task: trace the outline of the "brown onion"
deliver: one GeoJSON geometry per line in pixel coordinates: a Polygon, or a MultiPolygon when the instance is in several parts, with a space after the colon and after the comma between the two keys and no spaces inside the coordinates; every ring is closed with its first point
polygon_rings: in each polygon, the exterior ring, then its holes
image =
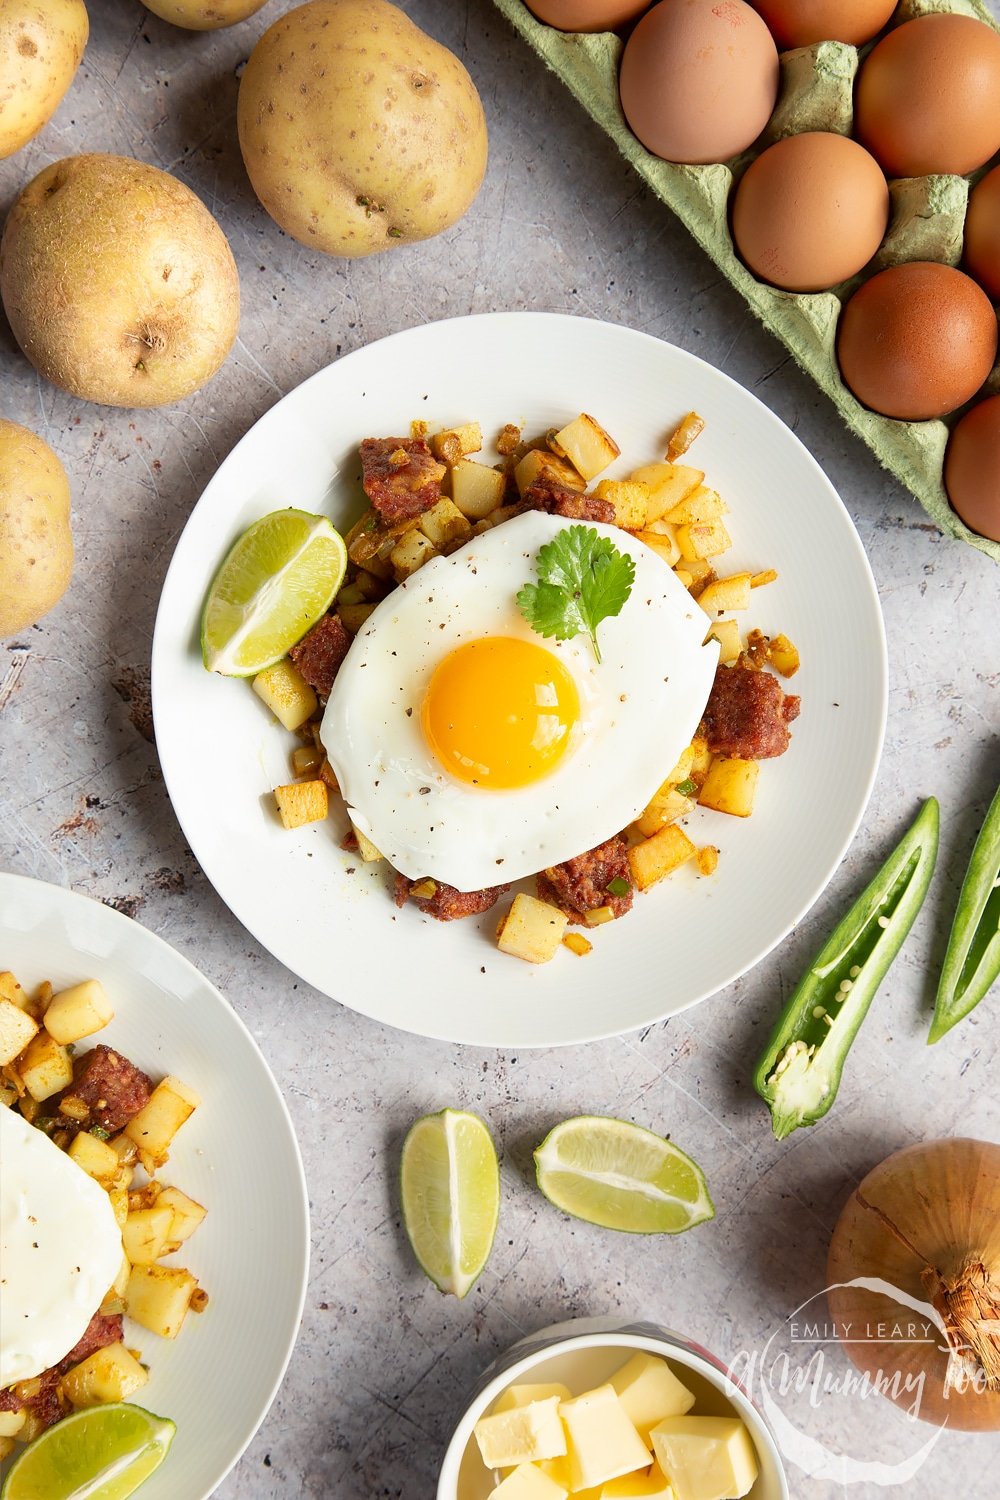
{"type": "Polygon", "coordinates": [[[853,1192],[837,1223],[830,1248],[827,1297],[835,1328],[853,1364],[874,1379],[879,1372],[885,1380],[880,1387],[899,1405],[913,1411],[919,1382],[917,1412],[922,1419],[964,1430],[1000,1430],[1000,1145],[967,1139],[946,1139],[902,1149],[875,1167],[853,1192]],[[928,1329],[929,1341],[904,1342],[891,1331],[930,1323],[902,1299],[850,1283],[859,1278],[882,1281],[919,1303],[932,1305],[941,1323],[928,1329]]]}

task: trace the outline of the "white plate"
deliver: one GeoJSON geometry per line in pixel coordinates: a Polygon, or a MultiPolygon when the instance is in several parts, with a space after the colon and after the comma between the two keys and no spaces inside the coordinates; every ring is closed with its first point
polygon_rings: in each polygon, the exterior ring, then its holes
{"type": "Polygon", "coordinates": [[[211,1299],[204,1314],[189,1314],[176,1340],[165,1340],[125,1322],[129,1340],[141,1349],[151,1380],[133,1400],[176,1422],[177,1432],[167,1460],[142,1488],[143,1500],[206,1500],[234,1465],[262,1422],[287,1366],[301,1318],[308,1269],[309,1225],[305,1180],[293,1129],[279,1089],[251,1037],[228,1003],[192,965],[142,926],[96,901],[35,880],[0,873],[0,967],[12,970],[27,986],[49,978],[57,989],[87,977],[102,981],[115,1007],[115,1018],[92,1042],[106,1041],[156,1078],[171,1071],[198,1092],[203,1102],[178,1135],[163,1175],[208,1208],[208,1216],[175,1260],[196,1275],[211,1299]]]}
{"type": "Polygon", "coordinates": [[[153,645],[153,700],[157,745],[169,794],[187,839],[223,900],[258,940],[296,974],[335,999],[391,1025],[450,1041],[509,1047],[581,1042],[641,1027],[709,996],[748,970],[786,935],[819,896],[844,853],[866,806],[881,749],[887,702],[885,640],[877,593],[861,544],[841,501],[814,460],[778,419],[736,383],[684,351],[623,327],[556,315],[507,312],[429,324],[374,343],[316,374],[271,409],[233,450],[206,489],[181,536],[164,585],[153,645]],[[755,591],[748,623],[786,632],[801,650],[803,665],[793,684],[804,702],[788,754],[762,767],[756,811],[748,822],[701,811],[690,821],[694,839],[720,845],[717,875],[702,880],[686,869],[643,898],[626,920],[599,930],[591,954],[581,959],[566,951],[538,968],[499,954],[491,940],[496,914],[445,925],[391,905],[385,874],[341,853],[334,820],[288,834],[275,819],[270,789],[289,779],[289,738],[243,682],[209,676],[201,665],[197,629],[203,598],[222,556],[248,523],[279,506],[326,512],[344,526],[362,509],[357,444],[365,437],[408,433],[411,418],[442,425],[477,418],[488,436],[511,420],[536,433],[587,410],[608,428],[623,450],[609,476],[660,457],[670,428],[692,407],[707,421],[690,458],[729,502],[734,545],[724,569],[776,567],[780,581],[755,591]]]}

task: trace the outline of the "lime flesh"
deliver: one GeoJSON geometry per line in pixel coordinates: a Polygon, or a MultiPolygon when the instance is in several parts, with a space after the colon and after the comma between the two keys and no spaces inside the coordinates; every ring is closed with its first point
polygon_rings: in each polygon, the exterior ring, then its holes
{"type": "Polygon", "coordinates": [[[24,1449],[9,1471],[0,1496],[0,1500],[126,1500],[164,1460],[175,1433],[175,1424],[134,1405],[120,1403],[81,1409],[48,1429],[24,1449]]]}
{"type": "Polygon", "coordinates": [[[441,1291],[463,1298],[480,1276],[493,1246],[499,1211],[499,1168],[494,1144],[486,1126],[475,1114],[447,1109],[415,1121],[404,1142],[401,1165],[401,1195],[405,1228],[420,1267],[441,1291]]]}
{"type": "Polygon", "coordinates": [[[538,1186],[544,1195],[560,1210],[593,1224],[623,1232],[676,1234],[715,1216],[704,1175],[696,1163],[670,1141],[629,1122],[605,1116],[579,1116],[557,1124],[534,1153],[538,1186]]]}
{"type": "Polygon", "coordinates": [[[262,517],[241,535],[223,562],[209,590],[202,613],[201,641],[204,664],[209,670],[232,676],[250,676],[277,662],[319,620],[331,604],[345,575],[347,555],[343,539],[327,518],[288,508],[262,517]]]}

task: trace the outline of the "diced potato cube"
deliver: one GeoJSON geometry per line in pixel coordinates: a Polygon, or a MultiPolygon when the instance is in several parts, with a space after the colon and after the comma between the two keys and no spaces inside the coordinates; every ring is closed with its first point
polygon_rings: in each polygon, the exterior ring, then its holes
{"type": "Polygon", "coordinates": [[[363,862],[376,862],[383,859],[383,855],[374,844],[357,826],[352,823],[352,829],[358,844],[358,851],[363,862]]]}
{"type": "Polygon", "coordinates": [[[705,421],[698,413],[691,411],[686,414],[669,438],[666,454],[667,461],[673,462],[685,453],[704,429],[705,421]]]}
{"type": "Polygon", "coordinates": [[[696,735],[691,744],[692,757],[687,775],[699,785],[707,774],[712,759],[712,752],[709,747],[707,739],[696,735]]]}
{"type": "Polygon", "coordinates": [[[670,786],[675,786],[689,778],[694,758],[695,748],[693,743],[684,749],[660,790],[664,791],[670,786]]]}
{"type": "Polygon", "coordinates": [[[11,971],[1,971],[0,976],[0,1000],[7,1000],[11,1002],[23,1011],[30,1011],[32,1007],[32,1000],[11,971]]]}
{"type": "Polygon", "coordinates": [[[325,819],[329,810],[329,795],[326,783],[318,779],[277,786],[273,791],[278,813],[284,827],[289,830],[325,819]]]}
{"type": "Polygon", "coordinates": [[[111,1291],[119,1300],[123,1300],[131,1271],[131,1267],[127,1257],[123,1254],[119,1270],[111,1287],[111,1291]]]}
{"type": "Polygon", "coordinates": [[[169,1148],[177,1132],[202,1101],[197,1094],[174,1075],[168,1075],[155,1088],[146,1104],[125,1126],[123,1133],[134,1142],[141,1155],[153,1158],[160,1164],[166,1160],[169,1148]]]}
{"type": "Polygon", "coordinates": [[[72,1055],[67,1047],[60,1044],[44,1030],[38,1030],[17,1060],[17,1068],[24,1086],[32,1099],[40,1102],[67,1088],[73,1081],[72,1055]]]}
{"type": "Polygon", "coordinates": [[[717,846],[707,845],[698,849],[696,857],[696,864],[699,874],[703,876],[709,876],[715,873],[719,862],[719,850],[717,846]]]}
{"type": "Polygon", "coordinates": [[[654,551],[672,568],[679,560],[681,555],[675,534],[664,533],[659,531],[642,530],[636,533],[636,538],[654,551]]]}
{"type": "MultiPolygon", "coordinates": [[[[393,547],[389,555],[389,559],[399,582],[410,576],[438,553],[433,543],[420,529],[416,528],[405,533],[393,547]]],[[[355,608],[363,608],[367,606],[355,606],[355,608]]]]}
{"type": "Polygon", "coordinates": [[[724,665],[737,660],[742,651],[742,639],[738,622],[731,618],[714,621],[709,628],[706,639],[715,639],[720,645],[719,663],[724,665]]]}
{"type": "MultiPolygon", "coordinates": [[[[0,1435],[0,1463],[3,1463],[14,1451],[17,1445],[16,1439],[12,1436],[6,1436],[0,1435]]],[[[23,1422],[25,1419],[25,1414],[21,1412],[23,1422]]]]}
{"type": "Polygon", "coordinates": [[[506,481],[503,473],[482,463],[463,458],[452,470],[452,499],[461,513],[472,521],[484,518],[501,505],[504,497],[506,481]]]}
{"type": "Polygon", "coordinates": [[[63,1044],[73,1043],[95,1033],[109,1023],[115,1014],[103,985],[99,981],[90,979],[55,994],[46,1009],[43,1020],[44,1027],[55,1040],[63,1044]]]}
{"type": "Polygon", "coordinates": [[[579,933],[570,931],[565,933],[561,943],[578,956],[585,956],[593,950],[593,946],[588,939],[579,933]]]}
{"type": "Polygon", "coordinates": [[[706,559],[685,559],[676,567],[675,571],[696,598],[708,583],[714,581],[715,575],[710,561],[706,559]]]}
{"type": "Polygon", "coordinates": [[[777,580],[778,574],[775,569],[771,568],[753,574],[751,581],[751,587],[756,588],[767,585],[777,580]]]}
{"type": "Polygon", "coordinates": [[[367,601],[377,601],[384,597],[386,590],[384,581],[374,574],[366,569],[359,569],[355,579],[355,583],[361,594],[363,599],[367,601]]]}
{"type": "Polygon", "coordinates": [[[748,817],[752,812],[759,772],[759,764],[753,760],[718,756],[713,758],[698,797],[699,804],[717,811],[740,817],[748,817]]]}
{"type": "Polygon", "coordinates": [[[418,525],[420,530],[436,548],[443,548],[455,541],[463,540],[469,535],[471,528],[469,521],[453,500],[444,497],[420,516],[418,525]]]}
{"type": "Polygon", "coordinates": [[[186,1269],[153,1264],[132,1267],[125,1294],[126,1314],[146,1329],[164,1338],[173,1338],[177,1336],[198,1284],[196,1278],[186,1269]]]}
{"type": "Polygon", "coordinates": [[[738,1417],[698,1416],[688,1413],[665,1418],[651,1430],[651,1438],[658,1464],[670,1477],[676,1500],[704,1500],[708,1497],[727,1497],[736,1500],[748,1494],[756,1481],[758,1470],[753,1442],[744,1423],[738,1417]]]}
{"type": "Polygon", "coordinates": [[[750,573],[743,572],[717,579],[707,584],[698,596],[698,603],[709,616],[735,610],[741,610],[749,607],[751,590],[750,573]]]}
{"type": "Polygon", "coordinates": [[[800,667],[800,656],[797,648],[786,635],[780,633],[771,639],[769,651],[769,657],[777,672],[784,677],[791,677],[800,667]]]}
{"type": "Polygon", "coordinates": [[[61,1391],[76,1409],[102,1404],[126,1401],[147,1383],[149,1377],[145,1369],[123,1343],[116,1343],[97,1350],[71,1369],[60,1381],[61,1391]]]}
{"type": "Polygon", "coordinates": [[[39,1030],[39,1023],[11,999],[3,996],[0,1000],[0,1067],[11,1063],[24,1049],[39,1030]]]}
{"type": "Polygon", "coordinates": [[[161,1208],[168,1208],[172,1214],[168,1239],[172,1247],[184,1242],[194,1233],[206,1216],[207,1209],[173,1185],[162,1188],[156,1204],[161,1208]]]}
{"type": "Polygon", "coordinates": [[[511,1467],[543,1459],[557,1458],[567,1453],[567,1441],[560,1415],[560,1397],[554,1396],[501,1412],[493,1413],[482,1418],[475,1424],[474,1433],[484,1465],[491,1468],[511,1467]]]}
{"type": "Polygon", "coordinates": [[[129,1211],[122,1233],[123,1246],[127,1257],[133,1266],[152,1264],[162,1256],[169,1241],[172,1221],[172,1210],[168,1207],[157,1206],[129,1211]]]}
{"type": "MultiPolygon", "coordinates": [[[[344,605],[338,608],[338,613],[345,628],[349,634],[354,635],[358,633],[376,607],[376,602],[366,602],[361,604],[351,605],[344,605]]],[[[419,533],[412,533],[419,536],[419,533]]]]}
{"type": "Polygon", "coordinates": [[[612,480],[601,480],[594,491],[596,497],[608,501],[615,509],[615,524],[626,530],[639,531],[645,526],[649,495],[649,485],[633,480],[618,481],[612,480]]]}
{"type": "Polygon", "coordinates": [[[295,731],[317,711],[318,702],[315,692],[299,671],[295,664],[286,658],[265,669],[256,675],[252,682],[253,690],[286,729],[295,731]]]}
{"type": "Polygon", "coordinates": [[[107,1189],[110,1202],[119,1228],[123,1228],[128,1214],[128,1188],[123,1185],[107,1189]]]}
{"type": "Polygon", "coordinates": [[[555,1397],[559,1400],[569,1399],[571,1393],[569,1388],[560,1382],[532,1383],[515,1384],[507,1388],[493,1404],[491,1414],[512,1410],[526,1406],[533,1402],[549,1399],[555,1397]]]}
{"type": "Polygon", "coordinates": [[[732,545],[730,536],[722,520],[703,522],[694,522],[678,526],[676,535],[682,558],[686,560],[698,560],[707,559],[720,555],[732,545]]]}
{"type": "Polygon", "coordinates": [[[26,1414],[24,1408],[11,1411],[0,1411],[0,1439],[14,1438],[24,1425],[26,1414]]]}
{"type": "Polygon", "coordinates": [[[568,1490],[533,1463],[524,1463],[513,1468],[491,1494],[491,1500],[567,1500],[568,1490]]]}
{"type": "Polygon", "coordinates": [[[482,447],[482,431],[478,421],[473,421],[433,434],[430,440],[430,446],[436,458],[454,467],[456,460],[453,455],[458,454],[458,460],[468,454],[480,451],[482,447]]]}
{"type": "Polygon", "coordinates": [[[625,1473],[649,1467],[650,1453],[631,1422],[613,1386],[606,1384],[562,1403],[559,1410],[567,1436],[567,1468],[571,1492],[602,1484],[625,1473]]]}
{"type": "Polygon", "coordinates": [[[668,463],[657,463],[644,466],[632,472],[631,479],[648,485],[650,491],[646,517],[647,526],[670,512],[704,481],[704,472],[684,465],[668,463]]]}
{"type": "Polygon", "coordinates": [[[664,1359],[645,1352],[639,1352],[633,1356],[610,1377],[610,1383],[618,1395],[625,1410],[644,1442],[648,1444],[650,1429],[666,1416],[681,1415],[689,1411],[695,1404],[695,1396],[678,1378],[664,1359]]]}
{"type": "Polygon", "coordinates": [[[294,776],[312,778],[318,776],[325,761],[325,756],[322,749],[314,745],[305,745],[294,748],[290,761],[294,776]]]}
{"type": "Polygon", "coordinates": [[[556,907],[525,893],[517,893],[498,934],[498,946],[501,951],[534,963],[543,963],[552,959],[559,947],[568,922],[568,916],[556,907]]]}
{"type": "Polygon", "coordinates": [[[675,786],[662,795],[657,794],[636,821],[635,828],[645,838],[650,838],[662,828],[689,814],[695,806],[695,799],[679,792],[675,786]]]}
{"type": "Polygon", "coordinates": [[[530,484],[539,479],[577,490],[585,489],[585,481],[571,463],[546,449],[530,449],[517,465],[514,472],[519,493],[523,496],[530,484]]]}
{"type": "Polygon", "coordinates": [[[667,513],[666,519],[675,524],[687,524],[714,521],[728,513],[729,507],[718,493],[710,488],[700,484],[667,513]]]}
{"type": "Polygon", "coordinates": [[[75,1136],[68,1149],[67,1154],[81,1169],[107,1189],[111,1188],[120,1169],[120,1162],[116,1151],[104,1140],[83,1130],[75,1136]]]}
{"type": "Polygon", "coordinates": [[[696,854],[696,846],[676,823],[670,823],[650,837],[629,849],[628,856],[634,884],[641,890],[645,890],[671,873],[696,854]]]}
{"type": "Polygon", "coordinates": [[[593,417],[582,413],[553,435],[552,444],[556,452],[566,457],[587,483],[594,478],[612,463],[620,454],[621,450],[617,444],[593,417]]]}

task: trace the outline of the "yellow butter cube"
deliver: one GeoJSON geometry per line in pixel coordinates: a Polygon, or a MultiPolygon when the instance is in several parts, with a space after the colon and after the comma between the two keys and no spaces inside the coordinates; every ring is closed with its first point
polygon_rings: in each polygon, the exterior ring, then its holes
{"type": "Polygon", "coordinates": [[[633,1470],[647,1468],[650,1462],[650,1454],[631,1421],[612,1385],[605,1384],[561,1404],[559,1410],[566,1433],[567,1445],[567,1469],[572,1492],[599,1485],[633,1470]]]}
{"type": "Polygon", "coordinates": [[[490,1468],[513,1467],[543,1459],[559,1458],[567,1452],[567,1439],[559,1413],[561,1399],[553,1397],[507,1411],[488,1415],[475,1424],[474,1432],[484,1464],[490,1468]]]}
{"type": "Polygon", "coordinates": [[[676,1500],[738,1500],[749,1492],[757,1477],[758,1469],[753,1444],[746,1426],[737,1417],[714,1417],[685,1414],[665,1418],[651,1430],[651,1439],[658,1464],[670,1478],[676,1500]]]}
{"type": "Polygon", "coordinates": [[[567,1500],[568,1490],[532,1463],[516,1466],[492,1493],[491,1500],[567,1500]]]}
{"type": "Polygon", "coordinates": [[[530,1404],[535,1401],[550,1399],[554,1397],[560,1400],[570,1399],[571,1394],[570,1389],[561,1382],[516,1384],[508,1387],[495,1402],[490,1410],[493,1414],[516,1409],[530,1404]]]}
{"type": "Polygon", "coordinates": [[[603,1486],[600,1493],[601,1500],[676,1500],[670,1483],[658,1465],[654,1463],[649,1470],[637,1472],[616,1478],[603,1486]]]}
{"type": "Polygon", "coordinates": [[[618,1395],[628,1416],[635,1426],[644,1442],[648,1443],[650,1429],[666,1416],[682,1415],[688,1412],[695,1403],[695,1396],[677,1377],[663,1358],[643,1352],[638,1352],[610,1377],[610,1383],[618,1395]]]}

